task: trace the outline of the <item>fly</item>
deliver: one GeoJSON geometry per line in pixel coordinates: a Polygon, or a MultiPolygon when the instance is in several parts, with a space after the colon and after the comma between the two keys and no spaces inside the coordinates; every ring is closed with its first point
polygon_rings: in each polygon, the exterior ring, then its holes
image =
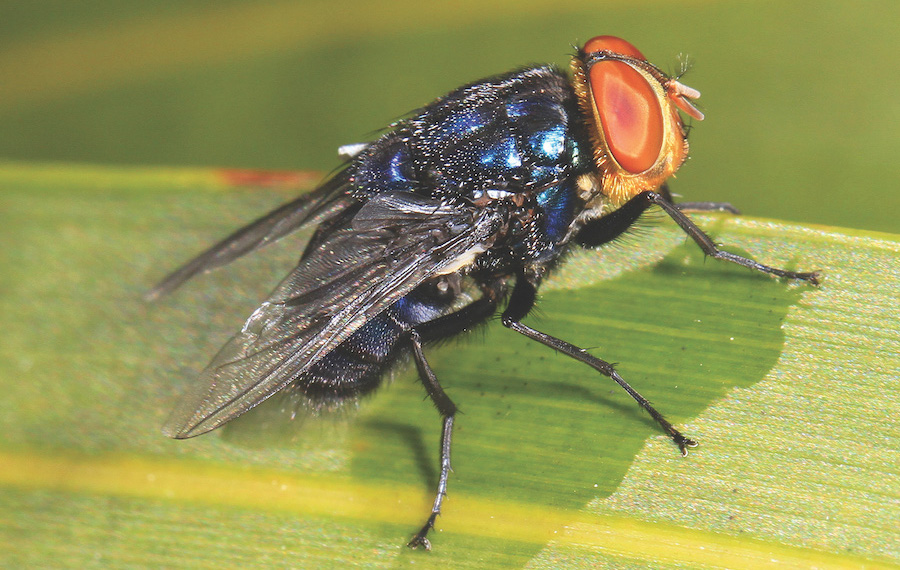
{"type": "Polygon", "coordinates": [[[313,192],[284,205],[222,240],[165,278],[147,295],[152,299],[167,294],[197,274],[222,266],[305,226],[317,227],[298,264],[202,372],[195,388],[174,411],[163,432],[178,440],[204,434],[243,414],[281,390],[292,390],[314,411],[334,408],[376,390],[386,369],[403,353],[411,353],[426,392],[442,417],[440,476],[432,510],[408,546],[431,548],[427,536],[441,510],[448,482],[452,433],[457,409],[428,363],[423,347],[430,342],[459,334],[486,321],[500,309],[503,326],[584,363],[616,382],[653,418],[684,454],[696,444],[673,426],[616,372],[611,364],[571,344],[521,323],[534,306],[539,284],[570,246],[597,247],[622,235],[651,205],[663,209],[707,255],[776,276],[818,284],[818,273],[787,271],[721,250],[684,212],[734,209],[720,203],[674,203],[666,182],[687,159],[688,145],[682,113],[698,121],[704,117],[693,103],[701,94],[653,66],[635,46],[619,38],[600,35],[588,41],[572,58],[571,77],[551,65],[525,68],[462,86],[399,122],[374,142],[341,146],[345,166],[313,192]]]}

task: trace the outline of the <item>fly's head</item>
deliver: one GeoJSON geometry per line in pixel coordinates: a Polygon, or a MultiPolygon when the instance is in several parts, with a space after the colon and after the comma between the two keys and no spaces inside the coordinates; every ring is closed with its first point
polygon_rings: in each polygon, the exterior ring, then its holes
{"type": "Polygon", "coordinates": [[[684,162],[688,153],[686,134],[679,110],[699,121],[704,116],[690,101],[700,96],[699,92],[670,77],[648,62],[642,53],[628,41],[612,36],[598,36],[588,41],[573,58],[574,86],[582,113],[586,119],[593,153],[593,161],[596,172],[594,176],[580,184],[582,196],[590,208],[600,202],[617,206],[643,191],[658,189],[684,162]]]}

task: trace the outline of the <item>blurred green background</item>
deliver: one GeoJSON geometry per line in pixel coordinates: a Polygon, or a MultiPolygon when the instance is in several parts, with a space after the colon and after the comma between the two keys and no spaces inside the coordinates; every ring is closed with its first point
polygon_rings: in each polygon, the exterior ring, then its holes
{"type": "Polygon", "coordinates": [[[691,132],[692,156],[672,188],[690,199],[729,200],[751,215],[900,233],[900,199],[894,186],[900,178],[900,68],[897,64],[900,5],[894,0],[852,3],[835,1],[671,2],[532,1],[458,2],[373,1],[103,0],[0,3],[0,159],[178,166],[182,165],[327,170],[337,166],[336,147],[370,138],[393,119],[463,83],[532,62],[566,64],[573,45],[601,33],[627,37],[664,70],[678,71],[680,53],[694,63],[684,82],[700,90],[707,119],[691,132]]]}

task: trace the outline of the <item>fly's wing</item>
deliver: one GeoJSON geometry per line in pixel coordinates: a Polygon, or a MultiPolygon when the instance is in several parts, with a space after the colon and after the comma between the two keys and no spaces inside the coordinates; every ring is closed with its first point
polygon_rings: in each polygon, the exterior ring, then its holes
{"type": "Polygon", "coordinates": [[[198,391],[187,396],[163,430],[169,437],[186,438],[205,433],[242,414],[291,383],[365,323],[432,276],[453,272],[469,264],[501,230],[505,219],[500,211],[489,209],[461,208],[407,193],[380,194],[367,202],[350,222],[333,230],[295,269],[245,323],[242,329],[226,344],[199,377],[198,391]]]}
{"type": "Polygon", "coordinates": [[[320,223],[335,216],[354,202],[346,191],[348,186],[348,176],[345,170],[326,182],[316,190],[284,205],[230,235],[167,276],[146,295],[146,299],[150,301],[157,299],[171,292],[196,275],[225,265],[244,255],[274,242],[305,225],[320,223]]]}

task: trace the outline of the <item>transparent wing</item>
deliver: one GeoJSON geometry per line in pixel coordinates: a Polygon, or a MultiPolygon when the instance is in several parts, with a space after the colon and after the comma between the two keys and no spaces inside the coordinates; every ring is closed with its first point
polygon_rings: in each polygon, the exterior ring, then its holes
{"type": "Polygon", "coordinates": [[[335,216],[352,204],[353,200],[346,191],[348,185],[347,174],[344,170],[314,191],[284,205],[230,235],[168,275],[144,297],[150,301],[157,299],[173,291],[186,281],[198,274],[226,265],[240,257],[276,241],[305,225],[320,223],[335,216]]]}
{"type": "Polygon", "coordinates": [[[457,207],[403,192],[376,196],[366,203],[350,222],[334,230],[292,272],[246,322],[242,329],[226,344],[200,376],[195,393],[189,395],[171,417],[163,432],[172,437],[185,438],[205,433],[242,414],[292,382],[351,335],[357,329],[431,276],[456,271],[473,260],[501,229],[505,220],[498,210],[457,207]]]}

